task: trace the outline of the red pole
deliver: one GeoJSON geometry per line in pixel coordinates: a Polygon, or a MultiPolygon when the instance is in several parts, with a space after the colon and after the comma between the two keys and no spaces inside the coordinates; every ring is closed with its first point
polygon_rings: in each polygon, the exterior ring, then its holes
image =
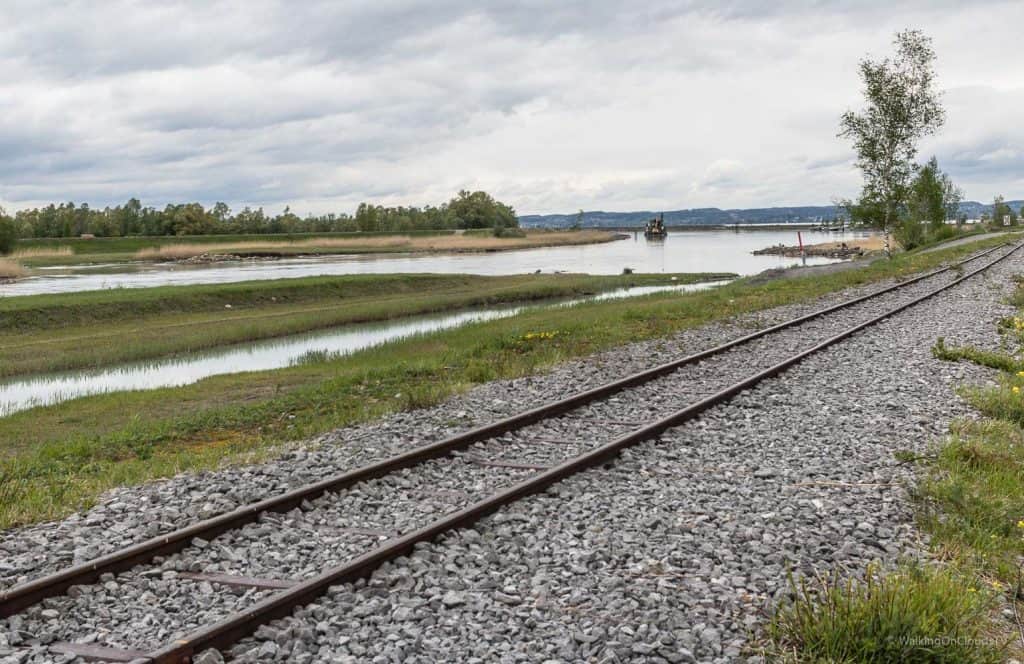
{"type": "Polygon", "coordinates": [[[798,242],[801,254],[803,254],[804,250],[802,240],[802,236],[800,231],[798,231],[798,242]]]}

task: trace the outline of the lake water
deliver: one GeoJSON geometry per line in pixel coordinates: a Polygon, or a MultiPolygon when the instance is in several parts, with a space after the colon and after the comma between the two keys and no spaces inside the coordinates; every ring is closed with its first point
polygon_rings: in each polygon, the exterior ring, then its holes
{"type": "MultiPolygon", "coordinates": [[[[199,352],[164,360],[125,364],[103,369],[46,374],[0,382],[0,417],[37,406],[50,405],[84,396],[105,393],[186,385],[214,375],[276,369],[289,366],[309,353],[347,354],[394,340],[482,321],[514,316],[528,307],[522,305],[476,309],[369,324],[353,325],[199,352]]],[[[630,297],[669,291],[687,292],[710,288],[727,282],[711,282],[702,284],[637,287],[612,291],[589,297],[530,306],[568,306],[582,302],[630,297]]]]}
{"type": "MultiPolygon", "coordinates": [[[[752,256],[751,251],[779,244],[796,245],[797,231],[710,230],[706,231],[673,231],[664,241],[647,241],[640,232],[627,239],[604,244],[486,253],[431,255],[352,255],[228,263],[209,266],[187,266],[170,263],[145,263],[52,269],[43,271],[41,275],[0,286],[0,296],[10,296],[117,288],[134,288],[167,285],[207,284],[324,275],[397,273],[459,273],[489,275],[502,275],[560,271],[595,274],[621,274],[626,267],[644,273],[685,272],[732,272],[745,275],[798,263],[799,259],[771,256],[752,256]]],[[[856,239],[853,234],[802,231],[805,243],[856,239]]],[[[826,258],[807,258],[806,265],[835,262],[826,258]]]]}

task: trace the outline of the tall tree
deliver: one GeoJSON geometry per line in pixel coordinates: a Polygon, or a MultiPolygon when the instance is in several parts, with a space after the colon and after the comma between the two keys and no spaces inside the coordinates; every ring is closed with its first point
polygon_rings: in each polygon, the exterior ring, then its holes
{"type": "Polygon", "coordinates": [[[841,118],[839,136],[851,139],[857,154],[857,164],[865,179],[859,205],[862,209],[876,210],[877,217],[871,221],[883,231],[886,253],[891,256],[890,233],[905,206],[918,143],[923,137],[935,133],[944,123],[945,115],[935,83],[934,65],[935,55],[930,39],[918,30],[906,30],[895,35],[896,55],[879,61],[864,58],[859,65],[866,105],[860,112],[848,111],[841,118]]]}

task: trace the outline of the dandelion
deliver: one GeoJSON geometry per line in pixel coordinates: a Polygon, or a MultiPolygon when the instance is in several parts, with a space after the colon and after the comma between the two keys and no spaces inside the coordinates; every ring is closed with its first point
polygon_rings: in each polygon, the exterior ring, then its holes
{"type": "Polygon", "coordinates": [[[1017,527],[1020,529],[1024,529],[1024,520],[1019,520],[1017,523],[1017,527]]]}
{"type": "Polygon", "coordinates": [[[1003,586],[999,581],[995,580],[994,580],[990,582],[991,587],[996,590],[999,591],[1003,590],[1003,586]]]}
{"type": "Polygon", "coordinates": [[[1016,375],[1019,377],[1024,377],[1024,371],[1018,371],[1016,375]]]}
{"type": "Polygon", "coordinates": [[[1019,386],[1013,386],[1012,388],[1012,392],[1015,394],[1020,394],[1020,390],[1021,391],[1019,386]]]}

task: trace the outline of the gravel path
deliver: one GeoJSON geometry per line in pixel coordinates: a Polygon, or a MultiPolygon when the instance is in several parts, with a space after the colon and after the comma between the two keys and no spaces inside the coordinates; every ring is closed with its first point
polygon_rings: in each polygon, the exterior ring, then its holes
{"type": "MultiPolygon", "coordinates": [[[[895,449],[921,449],[965,409],[951,394],[956,383],[986,379],[980,368],[937,363],[928,351],[937,335],[982,346],[994,344],[990,322],[1008,310],[997,302],[1022,262],[1016,256],[991,272],[807,361],[784,375],[623,456],[619,463],[571,479],[482,522],[477,530],[450,535],[355,587],[345,587],[234,649],[242,661],[473,661],[575,661],[735,659],[768,600],[782,591],[788,563],[806,571],[839,564],[859,569],[870,558],[888,559],[917,549],[901,484],[911,472],[893,459],[895,449]]],[[[183,586],[176,573],[199,570],[303,578],[353,555],[375,540],[459,506],[523,473],[480,466],[465,458],[457,474],[439,461],[332,496],[160,561],[157,571],[108,579],[99,588],[111,594],[110,613],[97,619],[85,596],[56,598],[0,625],[0,654],[8,647],[13,661],[53,661],[42,649],[19,648],[66,638],[149,647],[259,598],[258,592],[223,593],[199,583],[183,616],[169,617],[183,586]]],[[[475,424],[638,370],[657,358],[695,350],[821,306],[821,300],[618,349],[591,361],[569,363],[544,376],[490,384],[436,408],[330,434],[314,450],[296,450],[274,463],[194,476],[119,491],[84,516],[7,533],[0,542],[0,575],[7,586],[241,504],[433,440],[475,424]],[[52,548],[59,538],[69,538],[68,547],[52,548]]],[[[642,419],[749,371],[752,360],[767,364],[782,355],[777,345],[762,344],[715,365],[701,363],[643,388],[642,408],[633,400],[619,399],[470,450],[475,457],[547,464],[567,454],[559,445],[527,443],[530,438],[564,439],[573,432],[576,451],[614,431],[610,420],[642,419]]],[[[840,321],[811,324],[787,336],[791,350],[835,332],[840,321]]],[[[844,315],[843,325],[866,316],[876,304],[844,315]]],[[[851,290],[827,301],[850,298],[851,290]]]]}

